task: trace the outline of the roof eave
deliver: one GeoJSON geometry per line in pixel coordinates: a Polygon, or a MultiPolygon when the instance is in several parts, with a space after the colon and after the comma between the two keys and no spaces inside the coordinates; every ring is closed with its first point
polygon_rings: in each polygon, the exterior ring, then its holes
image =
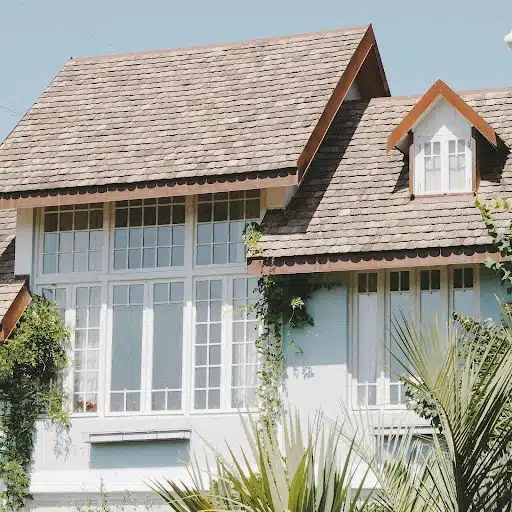
{"type": "Polygon", "coordinates": [[[469,246],[410,250],[380,251],[362,253],[304,255],[275,257],[249,257],[248,262],[248,275],[264,275],[310,273],[344,272],[349,271],[367,271],[374,270],[427,267],[441,265],[457,265],[482,264],[490,257],[499,261],[503,259],[491,246],[469,246]]]}
{"type": "Polygon", "coordinates": [[[60,189],[40,190],[6,193],[0,193],[0,209],[21,208],[28,208],[63,205],[151,198],[166,196],[176,196],[253,189],[260,189],[298,185],[298,174],[295,166],[276,170],[209,176],[204,176],[187,179],[166,180],[155,182],[143,182],[101,185],[95,186],[60,189]]]}

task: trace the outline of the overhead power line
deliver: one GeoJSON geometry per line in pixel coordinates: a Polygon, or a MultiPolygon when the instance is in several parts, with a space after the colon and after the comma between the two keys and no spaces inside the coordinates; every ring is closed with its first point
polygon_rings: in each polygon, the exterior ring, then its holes
{"type": "Polygon", "coordinates": [[[61,25],[71,30],[76,31],[80,33],[84,36],[91,40],[100,42],[108,46],[114,50],[119,52],[124,51],[119,48],[93,35],[83,31],[80,27],[63,21],[56,18],[43,11],[32,6],[31,4],[27,3],[23,0],[14,0],[18,3],[42,16],[47,18],[53,22],[61,25]]]}
{"type": "Polygon", "coordinates": [[[14,110],[10,108],[6,107],[2,105],[0,105],[0,108],[15,115],[21,116],[22,115],[21,113],[14,110]]]}

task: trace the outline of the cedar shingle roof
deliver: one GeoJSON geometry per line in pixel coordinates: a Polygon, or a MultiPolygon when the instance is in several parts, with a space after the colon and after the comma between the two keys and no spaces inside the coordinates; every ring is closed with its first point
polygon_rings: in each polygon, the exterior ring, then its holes
{"type": "Polygon", "coordinates": [[[243,43],[72,60],[67,63],[0,148],[0,193],[140,182],[271,170],[296,167],[296,162],[338,81],[368,27],[363,27],[243,43]]]}
{"type": "MultiPolygon", "coordinates": [[[[344,103],[299,190],[285,211],[268,212],[263,222],[264,234],[260,241],[266,257],[279,257],[305,255],[344,254],[367,252],[485,245],[490,243],[472,195],[410,199],[408,184],[408,167],[402,154],[396,150],[386,153],[387,137],[415,104],[419,97],[394,97],[344,103]]],[[[478,195],[483,198],[512,197],[512,156],[505,147],[497,150],[482,138],[477,147],[481,177],[478,195]]],[[[462,98],[490,124],[508,148],[512,148],[512,90],[504,91],[485,91],[462,94],[462,98]]],[[[506,219],[501,215],[500,225],[505,226],[506,219]]]]}

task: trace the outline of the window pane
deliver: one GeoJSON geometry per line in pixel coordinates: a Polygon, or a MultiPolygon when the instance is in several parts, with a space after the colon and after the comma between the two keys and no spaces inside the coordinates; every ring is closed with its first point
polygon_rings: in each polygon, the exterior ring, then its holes
{"type": "MultiPolygon", "coordinates": [[[[242,312],[234,317],[232,327],[232,363],[231,394],[231,408],[252,407],[256,405],[256,394],[258,363],[255,341],[257,337],[258,329],[257,322],[248,321],[248,315],[242,312]]],[[[235,278],[232,285],[233,303],[233,309],[243,307],[247,308],[251,301],[258,297],[253,297],[254,282],[253,278],[235,278]]]]}
{"type": "Polygon", "coordinates": [[[231,193],[222,193],[211,195],[200,195],[198,199],[198,219],[196,243],[196,264],[200,265],[215,264],[238,263],[244,262],[246,257],[246,251],[243,241],[242,233],[247,221],[260,219],[260,206],[259,191],[240,191],[231,193]]]}
{"type": "Polygon", "coordinates": [[[474,292],[474,271],[472,267],[464,267],[462,268],[457,268],[453,270],[453,308],[456,313],[473,316],[477,313],[475,305],[474,292]]]}
{"type": "Polygon", "coordinates": [[[221,317],[222,293],[222,280],[202,280],[196,282],[196,300],[195,304],[196,312],[195,340],[194,349],[194,386],[195,390],[194,407],[198,409],[214,409],[220,407],[220,379],[222,331],[221,317]]]}
{"type": "MultiPolygon", "coordinates": [[[[127,211],[128,224],[131,228],[129,232],[128,243],[125,239],[126,235],[125,230],[116,227],[115,234],[115,249],[125,247],[127,242],[130,249],[128,256],[128,268],[133,269],[178,266],[182,266],[184,262],[182,250],[175,251],[175,258],[170,257],[175,245],[184,246],[184,226],[179,225],[185,222],[185,211],[182,198],[173,197],[155,199],[137,200],[118,203],[116,209],[116,219],[119,212],[127,211]],[[176,237],[171,236],[171,223],[176,231],[176,237]],[[175,202],[180,202],[176,206],[175,202]]],[[[119,255],[116,263],[116,257],[114,253],[114,269],[125,268],[119,255]]],[[[120,222],[115,225],[125,226],[125,222],[120,222]]]]}
{"type": "Polygon", "coordinates": [[[210,245],[203,245],[197,247],[197,264],[200,265],[205,265],[210,264],[211,260],[211,253],[212,249],[210,245]]]}
{"type": "Polygon", "coordinates": [[[165,402],[163,407],[167,410],[181,408],[181,400],[176,400],[176,395],[181,395],[182,382],[183,321],[183,292],[183,283],[160,284],[154,284],[154,300],[162,303],[153,305],[154,319],[153,346],[153,364],[152,383],[153,391],[164,390],[166,394],[171,390],[176,391],[174,400],[165,402]],[[181,302],[169,302],[172,300],[181,302]]]}
{"type": "Polygon", "coordinates": [[[142,326],[142,317],[143,309],[142,305],[143,285],[115,285],[114,290],[113,321],[112,350],[111,399],[118,405],[122,402],[122,408],[117,410],[133,411],[140,409],[141,373],[142,326]],[[124,401],[118,402],[120,395],[124,401]]]}
{"type": "Polygon", "coordinates": [[[101,297],[101,288],[97,286],[78,286],[75,291],[76,319],[73,348],[74,352],[74,370],[73,408],[74,412],[87,413],[97,412],[99,357],[99,332],[101,297]]]}

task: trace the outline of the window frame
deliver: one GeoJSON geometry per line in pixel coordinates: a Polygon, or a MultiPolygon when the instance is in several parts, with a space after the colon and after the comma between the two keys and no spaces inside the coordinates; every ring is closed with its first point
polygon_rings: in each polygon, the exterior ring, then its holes
{"type": "Polygon", "coordinates": [[[390,404],[391,364],[391,355],[387,347],[391,346],[392,327],[390,315],[391,309],[391,293],[389,289],[390,276],[391,272],[409,271],[409,293],[408,302],[411,309],[419,318],[421,303],[420,274],[421,270],[440,270],[440,291],[443,308],[439,325],[447,325],[454,305],[453,273],[455,269],[464,268],[473,268],[473,301],[474,315],[478,317],[480,310],[480,267],[476,265],[456,265],[454,266],[441,266],[410,268],[397,268],[356,272],[352,272],[349,281],[349,314],[348,318],[349,326],[349,372],[348,399],[349,407],[354,410],[368,409],[373,410],[387,410],[406,411],[406,406],[402,403],[390,404]],[[358,389],[360,385],[358,378],[358,309],[357,305],[358,287],[357,276],[362,273],[377,273],[377,299],[378,303],[377,320],[380,330],[380,336],[381,340],[377,342],[379,348],[377,352],[377,378],[376,405],[361,405],[358,400],[358,389]],[[380,403],[378,398],[385,398],[380,403]]]}
{"type": "Polygon", "coordinates": [[[428,136],[415,137],[414,142],[411,146],[410,151],[410,156],[413,160],[413,177],[414,183],[413,192],[415,196],[431,196],[472,193],[475,187],[474,158],[475,146],[473,137],[466,134],[459,134],[455,133],[449,135],[443,134],[428,136]],[[457,142],[463,139],[465,150],[465,187],[462,189],[457,189],[451,190],[449,181],[450,179],[449,170],[449,143],[453,141],[457,142]],[[425,144],[440,142],[441,180],[441,187],[437,190],[426,190],[425,149],[425,144]]]}

